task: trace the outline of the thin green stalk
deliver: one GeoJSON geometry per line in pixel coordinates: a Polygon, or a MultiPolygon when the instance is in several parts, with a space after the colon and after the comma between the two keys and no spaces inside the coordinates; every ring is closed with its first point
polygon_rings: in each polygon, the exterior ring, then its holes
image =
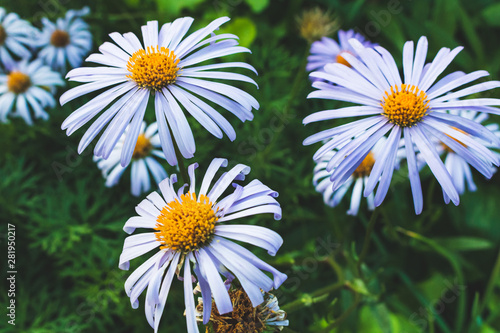
{"type": "Polygon", "coordinates": [[[285,312],[289,313],[293,312],[301,308],[305,305],[311,303],[311,300],[314,304],[315,299],[319,298],[323,299],[322,296],[326,296],[330,293],[345,286],[344,281],[338,281],[338,282],[328,286],[321,288],[310,294],[305,294],[306,297],[302,297],[296,300],[281,307],[285,312]]]}
{"type": "Polygon", "coordinates": [[[482,313],[486,307],[490,298],[493,293],[493,291],[495,284],[498,280],[500,275],[500,250],[499,252],[496,261],[486,288],[480,308],[479,313],[482,313]]]}
{"type": "MultiPolygon", "coordinates": [[[[420,241],[426,244],[432,248],[437,252],[447,259],[450,263],[457,277],[458,283],[461,285],[465,285],[465,280],[459,263],[456,257],[446,249],[433,240],[419,234],[415,232],[407,230],[398,226],[397,228],[398,231],[410,237],[420,241]]],[[[463,323],[465,318],[466,296],[465,294],[461,294],[457,295],[458,301],[457,312],[455,318],[455,328],[456,332],[462,332],[463,323]]]]}
{"type": "Polygon", "coordinates": [[[370,220],[368,224],[366,232],[362,251],[359,257],[357,265],[357,271],[360,276],[364,275],[362,273],[361,266],[365,258],[368,253],[370,245],[370,240],[375,226],[376,218],[378,214],[378,210],[374,210],[372,213],[370,220]]]}
{"type": "Polygon", "coordinates": [[[355,298],[354,302],[346,311],[324,330],[324,332],[329,331],[333,328],[340,326],[344,320],[348,318],[350,314],[354,311],[360,302],[361,301],[361,297],[359,293],[355,292],[355,298]]]}

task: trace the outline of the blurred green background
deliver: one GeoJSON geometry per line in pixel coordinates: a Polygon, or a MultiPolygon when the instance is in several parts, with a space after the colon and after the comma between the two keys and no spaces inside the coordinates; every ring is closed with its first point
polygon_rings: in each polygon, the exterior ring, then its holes
{"type": "MultiPolygon", "coordinates": [[[[107,34],[115,31],[140,33],[140,27],[148,20],[157,20],[162,24],[184,15],[195,17],[195,29],[225,14],[233,19],[220,30],[239,35],[241,44],[250,48],[253,53],[224,58],[245,61],[257,68],[259,89],[240,84],[257,98],[261,106],[252,122],[241,123],[232,115],[222,112],[236,128],[236,142],[215,139],[196,122],[191,121],[197,145],[196,157],[186,163],[200,162],[200,175],[213,157],[224,157],[253,167],[249,179],[257,178],[280,193],[279,201],[283,209],[283,220],[277,222],[267,216],[249,219],[245,222],[266,226],[280,233],[286,242],[274,259],[261,250],[254,252],[290,276],[277,293],[282,307],[289,311],[290,332],[405,332],[479,332],[500,332],[500,264],[497,260],[500,240],[499,206],[500,194],[500,176],[496,175],[488,182],[474,171],[478,192],[464,194],[458,207],[444,204],[439,186],[427,170],[422,177],[425,204],[422,215],[415,216],[405,167],[395,174],[387,197],[373,217],[363,201],[358,218],[347,216],[348,199],[335,209],[327,208],[312,186],[313,153],[318,147],[302,147],[302,140],[316,131],[335,124],[325,122],[304,127],[301,119],[315,111],[336,107],[334,102],[305,99],[312,88],[304,70],[304,60],[310,45],[298,34],[297,19],[304,11],[318,6],[338,18],[342,29],[355,29],[386,48],[400,61],[403,42],[425,35],[429,38],[429,60],[443,47],[466,46],[446,73],[456,69],[468,72],[480,69],[490,71],[492,79],[500,79],[500,2],[492,0],[459,1],[387,0],[324,1],[282,0],[110,0],[105,1],[61,0],[1,0],[0,5],[37,25],[43,15],[53,20],[69,10],[89,5],[93,13],[87,18],[94,36],[94,49],[109,38],[107,34]],[[356,266],[365,241],[366,228],[371,217],[377,220],[360,275],[356,266]]],[[[60,128],[62,121],[87,99],[81,98],[49,111],[50,119],[30,127],[18,119],[0,125],[0,247],[6,249],[7,222],[16,225],[17,271],[16,326],[7,325],[5,314],[0,322],[0,332],[152,332],[145,319],[142,297],[140,309],[132,310],[122,284],[130,273],[118,270],[118,259],[126,235],[121,228],[140,200],[129,195],[129,173],[115,188],[105,188],[100,172],[92,161],[90,147],[79,157],[75,149],[84,131],[80,130],[68,138],[60,128]]],[[[186,332],[181,284],[175,282],[160,327],[160,332],[186,332]]],[[[154,121],[154,111],[151,107],[146,115],[147,122],[154,121]]],[[[3,310],[8,296],[2,291],[0,298],[3,310]]],[[[3,257],[0,276],[5,280],[5,261],[3,257]]],[[[131,271],[144,260],[138,259],[131,263],[131,271]]],[[[164,163],[169,174],[176,171],[164,163]]],[[[491,97],[500,97],[499,91],[494,91],[491,97]]]]}

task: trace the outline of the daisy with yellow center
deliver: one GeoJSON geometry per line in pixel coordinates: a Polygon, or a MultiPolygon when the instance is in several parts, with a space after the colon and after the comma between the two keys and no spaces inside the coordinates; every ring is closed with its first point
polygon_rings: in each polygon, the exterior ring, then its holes
{"type": "Polygon", "coordinates": [[[0,7],[0,68],[3,63],[4,67],[10,66],[16,61],[22,59],[27,59],[31,57],[31,47],[38,34],[37,29],[32,26],[29,22],[19,18],[18,14],[14,13],[7,13],[3,7],[0,7]]]}
{"type": "Polygon", "coordinates": [[[468,110],[499,114],[500,99],[490,98],[476,98],[461,100],[462,97],[500,87],[500,81],[491,81],[477,84],[461,89],[458,88],[489,74],[483,70],[467,74],[456,72],[437,79],[463,47],[458,47],[453,50],[442,48],[431,63],[426,63],[428,43],[426,37],[421,37],[414,52],[414,42],[406,42],[403,51],[403,82],[393,57],[383,47],[366,48],[356,39],[348,40],[358,57],[347,53],[342,55],[351,67],[336,63],[326,65],[323,71],[311,73],[310,77],[327,81],[312,83],[318,90],[311,93],[308,98],[322,98],[350,102],[358,105],[314,113],[304,119],[304,123],[341,118],[362,116],[363,118],[316,134],[306,139],[304,145],[329,140],[313,155],[316,160],[321,158],[330,150],[337,149],[338,153],[332,156],[325,169],[332,171],[332,191],[337,191],[367,157],[375,144],[388,133],[381,156],[376,159],[363,191],[366,198],[378,187],[374,199],[375,206],[380,206],[387,193],[396,163],[400,143],[402,136],[416,213],[420,214],[423,208],[423,199],[415,153],[417,149],[442,187],[444,194],[457,206],[459,202],[459,193],[448,170],[440,159],[434,143],[430,138],[435,138],[448,146],[458,155],[488,178],[492,176],[492,165],[500,165],[500,159],[485,145],[475,139],[480,139],[489,144],[498,145],[500,140],[485,127],[458,114],[445,114],[444,110],[468,110]]]}
{"type": "Polygon", "coordinates": [[[219,313],[224,314],[233,311],[233,305],[222,276],[230,280],[237,278],[245,291],[254,308],[266,300],[261,292],[277,288],[285,281],[286,276],[258,258],[249,251],[229,239],[247,243],[261,247],[274,256],[282,244],[282,238],[275,232],[259,226],[234,224],[234,220],[244,217],[266,213],[272,213],[275,219],[281,219],[281,209],[275,198],[278,194],[256,179],[244,186],[236,185],[233,181],[244,179],[250,168],[240,163],[224,174],[210,187],[219,168],[228,166],[227,160],[218,158],[213,160],[206,172],[198,189],[196,185],[195,171],[197,164],[190,165],[188,169],[189,183],[175,190],[176,174],[158,184],[162,194],[153,192],[137,206],[136,210],[139,216],[129,218],[123,229],[130,234],[137,228],[148,228],[151,232],[141,233],[126,238],[119,265],[121,269],[129,270],[129,261],[156,248],[158,252],[137,268],[125,282],[125,290],[130,298],[133,309],[138,307],[138,297],[147,288],[145,300],[146,317],[150,325],[157,332],[168,294],[176,274],[183,282],[188,333],[198,333],[195,304],[193,292],[193,281],[198,281],[206,306],[203,316],[203,321],[206,325],[210,319],[212,296],[219,313]],[[236,188],[232,193],[222,199],[221,196],[231,184],[236,188]],[[274,279],[270,279],[263,271],[271,273],[274,279]]]}
{"type": "MultiPolygon", "coordinates": [[[[477,188],[473,180],[473,174],[469,162],[449,146],[437,138],[433,138],[432,142],[434,142],[438,153],[444,160],[444,164],[451,177],[456,188],[459,194],[464,194],[466,190],[474,192],[477,188]]],[[[489,117],[487,113],[467,110],[451,110],[444,113],[462,117],[468,122],[472,121],[482,126],[492,133],[500,140],[500,131],[498,123],[487,123],[489,117]]],[[[472,136],[474,141],[492,150],[492,153],[500,159],[500,152],[499,154],[500,145],[491,141],[487,141],[476,137],[472,134],[467,133],[464,126],[459,127],[452,127],[457,131],[468,137],[472,136]]],[[[471,149],[467,145],[458,139],[445,135],[455,143],[455,148],[460,147],[460,149],[471,149]]],[[[425,161],[422,155],[418,153],[417,160],[421,167],[425,166],[425,161]]],[[[444,201],[449,204],[450,199],[444,192],[444,201]]],[[[490,167],[491,174],[496,172],[496,168],[490,167]]]]}
{"type": "MultiPolygon", "coordinates": [[[[162,180],[167,177],[167,173],[164,168],[159,162],[165,159],[162,151],[159,139],[157,123],[151,123],[148,127],[144,121],[141,125],[139,136],[133,151],[130,172],[131,193],[135,196],[138,196],[145,192],[150,191],[152,179],[149,175],[152,175],[154,186],[162,180]]],[[[127,129],[118,142],[112,153],[107,160],[94,156],[94,160],[106,180],[105,186],[110,187],[117,185],[128,166],[124,167],[120,165],[120,158],[126,137],[127,129]]]]}
{"type": "Polygon", "coordinates": [[[90,13],[89,7],[85,7],[80,10],[68,10],[63,18],[58,18],[55,23],[46,18],[42,18],[42,32],[37,40],[40,50],[38,56],[41,59],[54,70],[58,71],[62,74],[66,74],[69,62],[70,69],[81,65],[84,57],[88,55],[92,47],[92,37],[89,26],[82,18],[90,13]]]}
{"type": "MultiPolygon", "coordinates": [[[[371,152],[365,157],[361,163],[352,173],[351,177],[348,178],[344,184],[334,191],[333,188],[333,180],[330,178],[334,170],[328,171],[327,168],[329,161],[339,152],[336,150],[332,150],[325,154],[317,161],[314,169],[313,184],[317,192],[323,194],[323,199],[325,204],[331,207],[335,207],[339,205],[348,192],[352,189],[352,193],[350,199],[350,205],[347,215],[357,215],[360,207],[363,189],[366,184],[371,173],[374,165],[381,153],[386,140],[384,136],[376,144],[371,152]]],[[[370,194],[367,198],[367,206],[369,210],[374,210],[374,195],[370,194]]],[[[402,156],[402,151],[400,150],[398,156],[402,156]]],[[[399,163],[399,157],[396,163],[399,163]]]]}
{"type": "Polygon", "coordinates": [[[64,104],[80,96],[102,89],[106,90],[71,114],[61,126],[70,135],[92,119],[96,118],[90,130],[84,134],[78,149],[80,154],[100,132],[106,127],[95,147],[94,154],[105,159],[110,156],[118,139],[126,128],[130,126],[120,160],[123,167],[133,158],[133,150],[138,137],[138,132],[150,99],[154,99],[154,107],[161,145],[168,163],[173,166],[177,164],[176,149],[185,158],[193,158],[196,148],[193,133],[187,120],[186,112],[217,138],[222,138],[225,133],[232,142],[236,136],[235,130],[213,105],[229,111],[242,121],[253,120],[252,110],[260,108],[258,102],[247,92],[225,83],[211,81],[216,80],[242,81],[257,85],[252,79],[244,75],[221,70],[228,68],[241,68],[250,70],[256,73],[254,67],[242,62],[221,62],[209,64],[200,64],[220,57],[250,51],[237,43],[237,36],[230,34],[217,35],[213,32],[230,19],[226,17],[216,19],[205,27],[186,35],[194,20],[189,17],[182,17],[159,28],[158,21],[149,21],[142,29],[143,41],[132,33],[121,34],[116,32],[109,35],[115,43],[106,42],[99,47],[100,53],[91,54],[86,61],[102,65],[98,67],[85,67],[72,70],[66,75],[70,80],[86,83],[64,93],[59,101],[64,104]]]}
{"type": "Polygon", "coordinates": [[[348,40],[352,38],[356,39],[366,47],[372,47],[376,45],[366,40],[364,36],[351,30],[346,31],[342,30],[339,30],[338,35],[338,41],[328,37],[323,37],[319,40],[312,43],[310,50],[310,54],[308,57],[308,62],[306,66],[306,70],[309,71],[317,70],[322,71],[325,65],[332,63],[338,63],[349,67],[351,66],[344,56],[347,54],[355,55],[355,50],[348,41],[348,40]]]}
{"type": "Polygon", "coordinates": [[[53,96],[56,86],[60,86],[64,83],[59,73],[53,71],[38,60],[31,62],[25,60],[19,63],[13,62],[6,66],[6,73],[0,73],[0,122],[8,122],[8,117],[20,117],[29,125],[33,124],[32,116],[46,120],[49,116],[45,109],[55,107],[55,100],[53,96]]]}

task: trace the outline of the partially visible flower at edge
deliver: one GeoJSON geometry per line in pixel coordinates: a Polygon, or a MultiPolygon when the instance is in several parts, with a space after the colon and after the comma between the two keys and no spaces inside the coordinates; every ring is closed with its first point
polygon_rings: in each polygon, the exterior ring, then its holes
{"type": "Polygon", "coordinates": [[[39,31],[27,21],[19,18],[18,14],[14,13],[7,13],[3,7],[0,7],[0,63],[4,66],[10,66],[17,60],[23,60],[31,57],[31,52],[30,47],[34,42],[39,31]]]}
{"type": "Polygon", "coordinates": [[[0,72],[0,122],[7,123],[9,115],[13,117],[21,117],[29,125],[34,125],[29,111],[32,111],[35,118],[40,118],[47,120],[49,116],[45,109],[48,107],[53,108],[56,103],[53,95],[55,92],[55,86],[61,86],[65,84],[59,73],[53,71],[39,60],[35,60],[31,62],[27,60],[22,60],[24,61],[11,63],[7,66],[5,74],[0,72]]]}

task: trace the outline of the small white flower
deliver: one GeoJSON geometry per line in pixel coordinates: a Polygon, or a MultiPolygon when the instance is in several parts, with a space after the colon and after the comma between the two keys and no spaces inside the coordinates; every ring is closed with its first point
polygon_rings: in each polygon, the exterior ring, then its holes
{"type": "Polygon", "coordinates": [[[29,110],[33,111],[35,118],[41,118],[45,120],[50,117],[45,110],[48,107],[53,108],[56,103],[53,94],[55,91],[55,86],[62,86],[64,83],[59,73],[53,71],[39,60],[31,62],[25,60],[18,63],[14,62],[7,65],[5,74],[0,73],[0,121],[4,123],[8,121],[6,116],[19,117],[23,118],[28,125],[33,125],[29,110]]]}
{"type": "Polygon", "coordinates": [[[88,6],[80,10],[68,10],[64,18],[58,18],[55,24],[45,17],[41,19],[43,26],[38,45],[41,48],[38,55],[41,59],[53,69],[65,74],[68,61],[72,69],[73,68],[80,66],[85,56],[90,52],[92,45],[92,36],[89,30],[89,26],[80,17],[86,15],[90,12],[88,6]]]}
{"type": "Polygon", "coordinates": [[[29,58],[31,55],[30,45],[32,45],[35,37],[39,31],[28,22],[19,18],[19,16],[15,13],[6,13],[4,8],[0,7],[0,63],[6,66],[14,62],[12,55],[16,56],[17,58],[24,59],[29,58]]]}
{"type": "MultiPolygon", "coordinates": [[[[131,167],[131,192],[134,196],[138,196],[142,193],[149,191],[151,187],[150,172],[152,175],[156,184],[167,177],[167,172],[155,158],[165,158],[161,149],[158,133],[157,122],[150,124],[146,129],[146,123],[143,122],[137,142],[133,153],[131,167]]],[[[117,184],[123,173],[127,168],[120,165],[120,157],[128,128],[120,139],[107,160],[94,156],[94,160],[102,171],[103,175],[106,179],[106,186],[111,187],[117,184]]]]}

